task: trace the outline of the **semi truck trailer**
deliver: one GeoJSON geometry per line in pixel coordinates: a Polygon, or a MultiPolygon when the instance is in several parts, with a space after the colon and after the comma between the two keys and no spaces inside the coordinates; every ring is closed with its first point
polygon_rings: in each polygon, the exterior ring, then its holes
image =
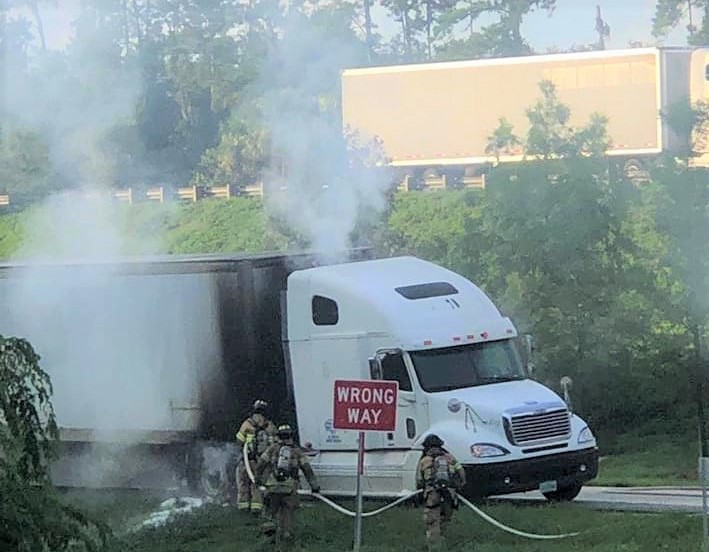
{"type": "MultiPolygon", "coordinates": [[[[390,165],[401,168],[404,175],[420,175],[426,172],[455,176],[474,174],[486,165],[524,160],[523,144],[512,147],[498,155],[486,151],[489,137],[504,117],[513,125],[514,133],[523,140],[529,128],[526,110],[541,97],[540,82],[551,81],[555,86],[559,99],[570,108],[572,126],[584,126],[594,112],[606,116],[611,143],[606,155],[625,163],[638,164],[659,154],[686,151],[689,137],[678,133],[665,116],[676,105],[692,105],[709,100],[709,48],[638,48],[617,50],[347,69],[342,74],[342,113],[344,126],[358,133],[362,139],[380,141],[390,165]]],[[[692,160],[695,165],[708,166],[708,144],[698,139],[699,155],[692,160]]]]}
{"type": "Polygon", "coordinates": [[[333,428],[333,382],[337,379],[379,379],[399,382],[396,431],[367,435],[363,494],[374,497],[400,496],[415,489],[415,468],[425,436],[436,432],[466,469],[469,497],[539,489],[551,499],[571,499],[598,471],[598,450],[591,429],[555,392],[533,380],[519,351],[516,327],[475,284],[447,269],[413,257],[374,259],[368,250],[354,250],[347,261],[327,265],[313,255],[183,256],[55,264],[8,264],[0,266],[0,334],[26,337],[35,346],[54,384],[54,403],[61,432],[61,456],[52,469],[57,485],[132,487],[194,485],[210,493],[223,493],[236,430],[256,397],[269,401],[273,421],[293,423],[326,495],[354,495],[357,457],[357,433],[333,428]]]}

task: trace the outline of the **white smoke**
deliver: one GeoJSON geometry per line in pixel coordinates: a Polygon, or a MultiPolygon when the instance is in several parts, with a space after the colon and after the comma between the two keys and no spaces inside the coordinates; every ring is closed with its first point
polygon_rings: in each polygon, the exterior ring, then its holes
{"type": "Polygon", "coordinates": [[[386,196],[391,180],[387,169],[360,162],[367,154],[366,147],[353,154],[343,135],[339,102],[340,72],[345,68],[358,65],[364,58],[362,44],[325,31],[314,18],[292,10],[286,19],[280,39],[273,44],[262,70],[258,88],[262,93],[264,121],[271,138],[273,164],[265,177],[268,204],[278,218],[282,218],[296,234],[304,237],[312,248],[327,256],[342,252],[351,245],[351,235],[360,221],[375,218],[386,208],[386,196]]]}
{"type": "MultiPolygon", "coordinates": [[[[100,28],[85,32],[64,54],[50,52],[37,57],[28,68],[19,63],[4,63],[0,113],[15,126],[36,131],[47,145],[54,175],[75,190],[54,195],[27,213],[24,246],[15,259],[23,266],[0,277],[0,334],[27,337],[40,355],[54,386],[53,403],[64,438],[122,444],[107,456],[100,445],[79,462],[80,469],[58,467],[59,471],[94,485],[118,483],[116,470],[127,465],[149,465],[130,444],[163,440],[173,432],[197,430],[199,422],[199,403],[202,386],[219,362],[218,320],[213,281],[206,275],[140,275],[140,270],[115,263],[132,250],[157,251],[161,243],[146,244],[143,236],[139,248],[127,238],[124,217],[127,207],[112,202],[105,191],[116,182],[115,154],[107,148],[109,133],[134,115],[141,90],[140,74],[117,58],[110,64],[105,53],[115,50],[108,37],[103,37],[100,28]]],[[[65,482],[77,484],[70,476],[65,482]]]]}
{"type": "Polygon", "coordinates": [[[138,67],[122,60],[118,54],[110,54],[116,50],[113,38],[99,23],[86,20],[77,22],[81,27],[81,37],[69,45],[65,52],[49,51],[37,54],[24,64],[15,56],[6,56],[0,64],[3,91],[0,97],[0,113],[4,122],[17,127],[34,131],[41,136],[49,151],[50,160],[55,174],[69,187],[105,188],[113,184],[116,169],[113,152],[107,150],[109,133],[133,116],[141,93],[141,79],[138,67]]]}
{"type": "Polygon", "coordinates": [[[105,199],[87,196],[80,192],[69,192],[51,198],[30,217],[27,227],[27,246],[20,252],[24,266],[0,283],[0,333],[25,335],[39,351],[56,387],[54,402],[60,424],[65,427],[128,430],[167,430],[190,429],[189,408],[197,406],[200,381],[193,366],[213,366],[217,352],[216,305],[209,277],[200,275],[141,275],[137,268],[115,264],[131,246],[120,230],[119,210],[105,199]]]}

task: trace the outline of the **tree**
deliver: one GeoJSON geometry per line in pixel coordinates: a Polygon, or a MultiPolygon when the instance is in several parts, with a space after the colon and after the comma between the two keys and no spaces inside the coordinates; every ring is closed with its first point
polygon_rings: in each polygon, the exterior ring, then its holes
{"type": "Polygon", "coordinates": [[[449,37],[458,35],[457,31],[462,27],[466,33],[467,37],[450,40],[439,49],[439,57],[449,59],[472,57],[499,57],[531,54],[532,49],[521,34],[521,26],[525,16],[534,10],[542,9],[551,14],[555,8],[556,0],[459,0],[453,7],[440,17],[442,30],[440,32],[441,36],[449,37]],[[474,28],[474,23],[480,18],[493,21],[485,25],[477,32],[474,28]]]}
{"type": "Polygon", "coordinates": [[[427,54],[428,59],[433,59],[434,43],[440,27],[438,20],[454,6],[456,0],[424,0],[425,11],[424,15],[425,19],[426,40],[427,54]]]}
{"type": "Polygon", "coordinates": [[[682,140],[683,148],[676,153],[688,163],[690,158],[705,150],[706,144],[709,137],[709,103],[701,100],[692,105],[687,98],[668,105],[660,114],[675,134],[682,140]]]}
{"type": "Polygon", "coordinates": [[[704,343],[709,319],[709,264],[705,252],[705,245],[709,237],[709,187],[706,170],[688,167],[684,162],[667,160],[664,165],[653,171],[653,183],[645,186],[644,193],[653,215],[655,233],[662,237],[658,247],[659,268],[664,272],[669,300],[665,312],[666,319],[672,322],[677,344],[677,363],[688,370],[692,389],[694,390],[698,417],[701,455],[709,456],[708,437],[705,417],[707,377],[706,371],[707,353],[704,343]]]}
{"type": "Polygon", "coordinates": [[[709,456],[709,436],[705,414],[707,380],[706,367],[708,357],[704,343],[709,323],[709,262],[704,251],[704,246],[709,238],[709,170],[692,167],[691,159],[704,149],[709,121],[709,107],[704,101],[692,105],[687,101],[681,101],[669,106],[663,114],[669,125],[685,142],[686,147],[679,157],[667,160],[654,171],[655,185],[648,191],[654,210],[657,232],[664,237],[666,247],[662,250],[664,266],[674,285],[672,289],[673,301],[669,313],[686,338],[684,349],[685,362],[689,365],[695,396],[699,429],[700,452],[703,457],[709,456]]]}
{"type": "Polygon", "coordinates": [[[487,2],[479,0],[459,0],[445,13],[441,15],[442,24],[447,27],[452,28],[462,26],[462,30],[470,37],[474,36],[475,28],[475,24],[478,19],[485,11],[487,7],[487,2]]]}
{"type": "MultiPolygon", "coordinates": [[[[352,19],[354,26],[364,38],[364,42],[366,46],[367,54],[367,60],[371,63],[374,59],[377,53],[377,47],[381,38],[375,32],[377,26],[374,22],[372,13],[375,4],[374,0],[354,0],[353,6],[354,12],[354,16],[352,19]]],[[[346,4],[344,2],[341,8],[345,8],[346,4]]]]}
{"type": "Polygon", "coordinates": [[[530,52],[530,48],[521,33],[521,26],[525,15],[537,9],[545,10],[551,14],[555,8],[557,0],[488,0],[486,12],[499,17],[499,23],[488,28],[499,36],[499,45],[496,49],[507,55],[522,55],[530,52]]]}
{"type": "Polygon", "coordinates": [[[701,46],[709,41],[709,1],[705,0],[657,0],[655,15],[653,19],[653,36],[658,37],[665,36],[670,30],[676,27],[686,15],[689,21],[687,29],[689,34],[688,40],[690,44],[701,46]],[[702,10],[702,18],[701,27],[697,28],[694,24],[693,17],[693,9],[698,9],[702,10]]]}
{"type": "Polygon", "coordinates": [[[571,112],[568,106],[559,101],[554,84],[550,81],[542,81],[539,86],[543,96],[531,107],[526,110],[530,125],[527,135],[526,149],[527,153],[538,156],[544,159],[549,159],[557,155],[566,155],[573,139],[573,135],[569,123],[571,112]]]}
{"type": "Polygon", "coordinates": [[[479,251],[469,247],[472,242],[479,244],[482,251],[486,243],[485,229],[481,224],[480,195],[469,191],[451,191],[444,194],[426,194],[408,193],[398,194],[393,201],[384,234],[380,238],[379,247],[389,255],[406,255],[413,254],[440,264],[458,272],[472,276],[474,281],[479,282],[484,270],[480,263],[481,255],[479,251]]]}
{"type": "Polygon", "coordinates": [[[570,124],[571,113],[569,107],[562,103],[558,98],[554,84],[550,81],[542,81],[539,86],[543,96],[532,107],[528,108],[526,113],[530,123],[526,143],[526,153],[544,159],[582,155],[600,156],[607,150],[609,143],[609,138],[607,134],[607,118],[599,114],[593,114],[588,125],[580,129],[574,129],[570,124]]]}
{"type": "Polygon", "coordinates": [[[193,178],[195,184],[212,186],[229,184],[248,185],[257,182],[260,178],[268,162],[268,143],[265,131],[247,122],[235,111],[225,123],[220,133],[220,141],[216,146],[205,151],[193,178]]]}
{"type": "Polygon", "coordinates": [[[47,46],[46,41],[43,21],[41,16],[40,5],[41,2],[38,0],[29,0],[27,3],[32,13],[40,40],[41,49],[46,52],[47,46]]]}
{"type": "Polygon", "coordinates": [[[524,163],[496,168],[490,175],[481,210],[484,256],[484,289],[500,301],[502,309],[513,316],[520,331],[533,331],[537,336],[541,355],[539,376],[557,389],[560,376],[569,375],[574,378],[579,392],[576,406],[594,422],[605,425],[613,420],[632,422],[639,412],[649,412],[661,401],[659,397],[648,398],[635,392],[640,382],[649,387],[653,385],[646,335],[652,331],[654,290],[651,276],[633,267],[637,247],[625,234],[625,225],[637,193],[628,182],[610,183],[604,163],[578,154],[553,163],[524,163]]]}
{"type": "Polygon", "coordinates": [[[403,46],[403,52],[405,59],[413,59],[418,56],[420,49],[420,44],[419,35],[421,31],[424,18],[422,14],[423,4],[417,0],[381,0],[381,4],[387,9],[389,13],[399,24],[401,28],[399,37],[403,46]]]}
{"type": "Polygon", "coordinates": [[[39,365],[39,358],[29,343],[25,340],[0,336],[0,418],[4,422],[0,430],[0,492],[3,498],[0,508],[0,545],[3,550],[15,550],[19,552],[32,552],[36,550],[55,550],[59,551],[80,550],[96,551],[105,546],[108,536],[107,529],[93,522],[79,511],[63,503],[56,493],[49,479],[48,465],[54,456],[54,441],[59,435],[50,398],[52,391],[50,378],[39,365]]]}
{"type": "Polygon", "coordinates": [[[41,198],[60,185],[60,179],[52,171],[47,145],[37,133],[28,130],[18,129],[0,125],[0,186],[3,192],[11,194],[14,203],[27,202],[41,198]]]}
{"type": "MultiPolygon", "coordinates": [[[[11,72],[26,70],[27,65],[28,47],[32,38],[29,22],[25,18],[12,16],[8,12],[9,5],[0,4],[0,75],[5,79],[13,78],[11,72]]],[[[0,95],[0,112],[7,107],[1,102],[5,99],[0,95]]]]}
{"type": "Polygon", "coordinates": [[[484,153],[495,155],[498,162],[502,154],[509,154],[513,153],[514,149],[521,145],[521,140],[513,133],[513,125],[504,117],[499,119],[499,125],[488,138],[488,143],[484,153]]]}
{"type": "MultiPolygon", "coordinates": [[[[35,27],[42,51],[47,51],[43,19],[41,15],[40,5],[45,2],[50,2],[55,5],[55,0],[5,0],[6,4],[5,9],[13,7],[26,7],[31,13],[34,20],[35,27]]],[[[0,3],[0,11],[4,10],[3,7],[0,3]]]]}
{"type": "Polygon", "coordinates": [[[592,113],[589,121],[586,126],[580,128],[573,132],[573,140],[574,146],[573,151],[579,152],[583,155],[588,156],[600,157],[604,155],[608,149],[610,144],[610,138],[607,131],[608,121],[607,117],[598,113],[592,113]]]}

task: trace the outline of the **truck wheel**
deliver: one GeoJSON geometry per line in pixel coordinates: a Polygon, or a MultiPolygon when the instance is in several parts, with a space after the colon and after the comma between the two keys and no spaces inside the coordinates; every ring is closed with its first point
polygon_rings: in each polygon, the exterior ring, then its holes
{"type": "Polygon", "coordinates": [[[543,494],[546,499],[551,502],[566,502],[571,501],[578,496],[581,490],[582,485],[571,485],[573,486],[565,487],[561,488],[556,491],[547,492],[543,494]]]}
{"type": "Polygon", "coordinates": [[[215,473],[210,473],[206,471],[203,471],[200,478],[199,487],[202,493],[209,498],[217,500],[228,495],[228,484],[225,479],[224,474],[219,472],[215,473]]]}
{"type": "Polygon", "coordinates": [[[228,470],[236,467],[231,465],[228,447],[223,444],[197,443],[193,448],[190,465],[190,475],[189,479],[190,487],[196,492],[214,500],[218,500],[228,497],[234,482],[230,480],[228,470]]]}

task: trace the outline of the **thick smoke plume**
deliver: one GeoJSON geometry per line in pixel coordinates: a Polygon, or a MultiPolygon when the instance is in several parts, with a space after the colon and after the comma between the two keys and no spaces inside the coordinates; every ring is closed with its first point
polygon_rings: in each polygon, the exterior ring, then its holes
{"type": "Polygon", "coordinates": [[[386,195],[391,179],[386,168],[373,166],[380,160],[368,146],[344,138],[339,100],[340,70],[359,64],[363,58],[361,49],[326,31],[302,13],[291,12],[285,22],[281,39],[273,44],[262,70],[258,88],[263,91],[264,119],[271,138],[273,165],[264,179],[271,193],[268,201],[276,216],[281,218],[315,250],[329,256],[342,252],[351,245],[351,236],[360,221],[375,218],[386,207],[386,195]]]}

